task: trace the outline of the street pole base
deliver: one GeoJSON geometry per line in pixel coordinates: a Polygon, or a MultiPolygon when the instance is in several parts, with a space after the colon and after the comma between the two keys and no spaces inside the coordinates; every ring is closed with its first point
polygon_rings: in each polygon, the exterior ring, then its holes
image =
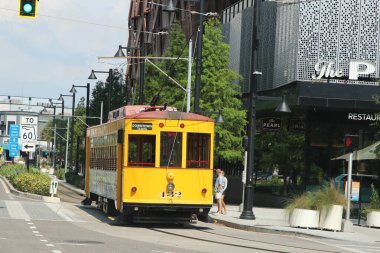
{"type": "Polygon", "coordinates": [[[343,232],[352,233],[354,232],[353,227],[353,223],[349,220],[344,220],[342,226],[343,224],[342,229],[343,232]]]}
{"type": "Polygon", "coordinates": [[[253,220],[255,220],[255,216],[252,211],[243,211],[241,215],[240,214],[240,219],[253,220]]]}

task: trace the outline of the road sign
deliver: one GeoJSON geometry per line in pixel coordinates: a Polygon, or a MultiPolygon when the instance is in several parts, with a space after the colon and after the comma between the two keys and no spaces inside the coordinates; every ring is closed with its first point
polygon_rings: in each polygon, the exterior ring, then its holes
{"type": "Polygon", "coordinates": [[[19,150],[18,141],[19,136],[20,132],[20,125],[16,124],[12,124],[11,126],[10,124],[9,134],[10,132],[9,146],[8,144],[9,150],[9,156],[12,157],[18,157],[19,150]]]}
{"type": "Polygon", "coordinates": [[[22,116],[21,119],[21,125],[38,125],[38,117],[28,116],[22,116]]]}
{"type": "Polygon", "coordinates": [[[21,137],[21,142],[33,142],[37,140],[37,126],[29,125],[22,125],[20,139],[21,137]]]}
{"type": "Polygon", "coordinates": [[[20,125],[16,124],[12,124],[11,126],[10,124],[10,128],[9,130],[11,139],[13,136],[14,138],[18,138],[20,133],[20,125]]]}
{"type": "Polygon", "coordinates": [[[35,148],[37,139],[38,131],[37,133],[38,121],[38,117],[32,116],[22,116],[20,120],[21,124],[21,132],[20,137],[22,145],[22,151],[29,152],[35,152],[35,148]]]}
{"type": "Polygon", "coordinates": [[[28,143],[30,142],[24,142],[26,143],[22,143],[22,148],[21,146],[22,151],[27,152],[35,152],[36,143],[32,142],[28,143]]]}
{"type": "Polygon", "coordinates": [[[4,153],[3,152],[3,147],[0,146],[0,154],[4,153]]]}

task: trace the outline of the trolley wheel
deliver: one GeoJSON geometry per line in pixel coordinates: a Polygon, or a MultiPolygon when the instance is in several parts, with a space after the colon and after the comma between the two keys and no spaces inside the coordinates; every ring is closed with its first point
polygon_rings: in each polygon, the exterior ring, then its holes
{"type": "Polygon", "coordinates": [[[117,215],[117,211],[115,205],[115,201],[111,199],[104,198],[103,211],[105,213],[110,216],[115,216],[117,215]]]}

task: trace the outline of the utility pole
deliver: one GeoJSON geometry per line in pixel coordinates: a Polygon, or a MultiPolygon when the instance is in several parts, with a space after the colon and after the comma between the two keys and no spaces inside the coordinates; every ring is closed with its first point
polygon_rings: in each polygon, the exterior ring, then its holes
{"type": "Polygon", "coordinates": [[[195,114],[200,112],[199,106],[200,94],[201,84],[202,64],[202,54],[203,38],[204,26],[203,28],[204,16],[204,0],[200,0],[200,4],[199,27],[199,32],[197,44],[197,51],[196,72],[195,88],[194,105],[194,110],[195,114]]]}

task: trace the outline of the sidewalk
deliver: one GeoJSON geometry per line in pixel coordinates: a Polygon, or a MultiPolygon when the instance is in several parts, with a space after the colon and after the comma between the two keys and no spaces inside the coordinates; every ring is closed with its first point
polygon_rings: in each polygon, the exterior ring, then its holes
{"type": "Polygon", "coordinates": [[[217,207],[214,205],[209,214],[209,218],[213,221],[220,224],[239,229],[261,232],[309,236],[326,238],[340,240],[344,240],[353,242],[372,243],[380,241],[380,229],[354,225],[354,233],[325,231],[318,229],[311,229],[295,228],[289,227],[288,220],[288,216],[286,210],[282,209],[253,207],[253,211],[256,218],[255,220],[244,220],[239,218],[241,213],[239,210],[239,206],[227,205],[227,215],[217,214],[217,207]]]}

